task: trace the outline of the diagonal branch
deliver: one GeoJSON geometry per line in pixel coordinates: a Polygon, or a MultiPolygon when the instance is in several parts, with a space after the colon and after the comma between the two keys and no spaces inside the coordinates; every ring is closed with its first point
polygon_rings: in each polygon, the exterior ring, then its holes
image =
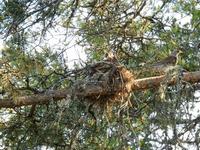
{"type": "MultiPolygon", "coordinates": [[[[56,101],[64,99],[69,99],[73,96],[81,97],[82,98],[86,98],[90,96],[97,96],[102,95],[102,96],[110,94],[112,92],[119,92],[120,88],[119,91],[115,86],[112,91],[108,88],[106,88],[103,86],[98,85],[94,84],[94,85],[83,86],[85,88],[80,90],[75,87],[70,87],[70,88],[51,91],[43,94],[38,94],[26,96],[19,97],[14,100],[10,99],[1,99],[0,102],[0,108],[11,108],[24,106],[31,105],[36,105],[36,104],[40,105],[45,104],[51,101],[56,101]]],[[[126,89],[128,89],[130,93],[136,90],[143,90],[151,88],[159,87],[163,80],[164,82],[166,77],[165,75],[160,75],[162,76],[158,76],[140,79],[136,79],[132,78],[126,85],[126,89]]],[[[200,71],[195,71],[197,72],[192,72],[184,73],[182,80],[186,82],[193,83],[191,84],[200,82],[200,71]]],[[[170,85],[175,85],[177,81],[177,77],[173,77],[168,83],[170,85]]]]}

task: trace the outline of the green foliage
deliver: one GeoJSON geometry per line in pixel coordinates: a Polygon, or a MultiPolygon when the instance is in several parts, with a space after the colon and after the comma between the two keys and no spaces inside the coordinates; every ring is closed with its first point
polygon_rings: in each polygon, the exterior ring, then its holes
{"type": "Polygon", "coordinates": [[[35,55],[27,54],[22,49],[18,48],[14,49],[10,48],[5,48],[2,52],[2,60],[1,58],[2,64],[2,72],[0,80],[1,80],[1,88],[7,91],[6,97],[14,96],[14,97],[26,94],[35,93],[42,91],[54,85],[55,83],[53,82],[61,80],[59,75],[55,75],[54,72],[58,74],[63,72],[63,68],[59,59],[57,59],[58,55],[53,53],[50,49],[45,48],[44,47],[43,52],[38,53],[36,51],[35,55]],[[45,79],[45,77],[46,76],[49,78],[45,79]]]}
{"type": "MultiPolygon", "coordinates": [[[[65,53],[71,45],[78,45],[85,50],[88,59],[87,62],[101,61],[105,53],[111,50],[117,54],[119,62],[137,74],[136,70],[140,70],[143,66],[147,66],[167,56],[175,49],[181,48],[183,52],[178,63],[181,67],[189,71],[197,71],[200,66],[199,38],[200,32],[199,19],[200,13],[198,0],[176,0],[170,1],[152,0],[142,1],[104,0],[100,1],[92,0],[53,0],[49,1],[43,0],[9,0],[0,2],[0,28],[1,38],[5,43],[5,47],[1,50],[0,59],[0,97],[1,101],[9,99],[15,100],[17,97],[35,94],[43,94],[49,91],[69,87],[77,80],[85,77],[76,69],[82,67],[76,62],[74,66],[75,71],[69,70],[65,53]],[[48,40],[52,37],[53,39],[62,38],[57,45],[48,40]]],[[[89,110],[90,103],[83,99],[72,98],[55,102],[51,100],[47,105],[26,106],[19,108],[1,110],[0,131],[1,144],[6,148],[17,149],[37,149],[43,146],[54,149],[120,149],[135,150],[140,149],[144,150],[157,149],[199,148],[199,119],[194,110],[198,109],[199,100],[193,96],[196,91],[195,86],[182,81],[180,76],[180,82],[174,86],[168,86],[165,82],[157,89],[148,89],[144,91],[135,91],[131,93],[128,101],[119,105],[114,105],[107,108],[91,107],[96,119],[89,110]],[[6,112],[9,119],[4,120],[2,116],[6,112]]],[[[146,73],[136,78],[150,75],[146,73]]]]}

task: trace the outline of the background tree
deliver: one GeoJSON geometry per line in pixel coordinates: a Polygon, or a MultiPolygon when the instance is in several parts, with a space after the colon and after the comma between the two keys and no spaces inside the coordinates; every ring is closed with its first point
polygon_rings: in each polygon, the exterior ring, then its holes
{"type": "MultiPolygon", "coordinates": [[[[0,0],[0,29],[1,37],[5,43],[5,47],[1,50],[0,61],[0,79],[1,101],[14,100],[18,97],[26,95],[41,94],[68,87],[72,87],[77,81],[86,78],[80,69],[94,62],[102,60],[107,52],[112,51],[116,54],[119,63],[133,71],[137,79],[151,75],[150,71],[140,72],[143,68],[162,59],[175,49],[182,49],[183,53],[178,63],[183,68],[189,71],[195,71],[199,69],[200,63],[199,38],[200,30],[200,3],[196,0],[185,1],[179,0],[150,0],[144,1],[134,0],[130,1],[116,0],[87,0],[83,1],[77,0],[0,0]],[[84,49],[88,59],[75,64],[72,71],[68,65],[68,59],[67,52],[72,45],[79,45],[84,49]]],[[[183,82],[180,75],[180,80],[176,85],[168,86],[164,81],[158,89],[147,89],[143,91],[133,91],[125,101],[115,104],[93,106],[83,98],[73,97],[70,101],[66,98],[61,101],[50,100],[44,105],[36,105],[1,109],[1,116],[0,133],[2,146],[14,149],[36,149],[41,147],[56,149],[176,149],[199,149],[200,143],[199,134],[200,128],[199,124],[200,120],[198,113],[199,98],[195,96],[199,89],[199,83],[193,85],[183,82]]]]}

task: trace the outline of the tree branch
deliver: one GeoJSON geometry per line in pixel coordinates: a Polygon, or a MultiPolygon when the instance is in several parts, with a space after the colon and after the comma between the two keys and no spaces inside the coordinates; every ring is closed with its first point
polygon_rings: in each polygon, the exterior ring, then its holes
{"type": "MultiPolygon", "coordinates": [[[[26,96],[19,97],[13,100],[14,99],[1,99],[0,102],[0,108],[11,108],[24,106],[31,105],[40,105],[45,104],[51,101],[56,101],[64,99],[69,99],[73,96],[81,97],[82,98],[86,98],[90,96],[94,96],[105,95],[111,94],[119,91],[117,88],[113,88],[112,93],[110,89],[99,85],[94,84],[94,85],[83,86],[85,88],[80,90],[76,88],[78,87],[70,87],[70,88],[51,91],[48,92],[43,94],[37,94],[26,96]]],[[[164,80],[165,82],[166,76],[164,75],[160,75],[162,76],[158,76],[140,79],[136,79],[132,78],[126,85],[126,89],[128,89],[130,93],[136,90],[143,90],[160,86],[160,85],[164,80]]],[[[193,83],[191,84],[200,82],[200,71],[195,71],[197,72],[192,72],[184,73],[182,80],[186,82],[193,83]]],[[[173,85],[177,83],[177,77],[173,77],[172,79],[168,81],[168,85],[173,85]]]]}

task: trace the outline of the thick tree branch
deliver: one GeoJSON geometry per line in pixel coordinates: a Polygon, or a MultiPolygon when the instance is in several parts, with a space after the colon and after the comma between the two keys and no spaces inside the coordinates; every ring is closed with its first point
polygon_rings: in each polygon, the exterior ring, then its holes
{"type": "MultiPolygon", "coordinates": [[[[166,77],[167,76],[163,75],[161,76],[157,76],[148,78],[138,79],[134,81],[132,85],[132,89],[133,91],[136,90],[143,90],[155,87],[157,87],[162,83],[160,82],[165,81],[166,77]]],[[[196,83],[200,82],[200,71],[195,71],[197,72],[190,72],[184,73],[182,80],[186,82],[188,82],[192,84],[192,83],[196,83]]],[[[172,79],[168,81],[168,85],[172,85],[176,84],[177,80],[177,77],[173,77],[172,79]]]]}
{"type": "Polygon", "coordinates": [[[49,102],[52,100],[53,101],[60,100],[64,98],[66,98],[72,93],[70,89],[63,89],[61,90],[57,90],[42,94],[38,94],[26,96],[19,97],[13,100],[11,99],[4,99],[0,101],[0,108],[12,108],[17,107],[30,105],[34,105],[39,104],[39,105],[48,103],[49,102]]]}
{"type": "MultiPolygon", "coordinates": [[[[77,87],[72,87],[65,89],[51,91],[43,94],[38,94],[26,96],[19,97],[13,100],[11,99],[4,99],[0,100],[0,108],[11,108],[23,106],[40,104],[45,104],[51,101],[56,101],[64,99],[69,99],[73,96],[81,97],[82,98],[86,98],[90,96],[94,96],[103,95],[113,94],[115,92],[119,92],[118,88],[113,88],[112,92],[109,88],[105,88],[104,86],[96,85],[97,84],[91,85],[92,84],[88,85],[84,85],[84,89],[79,90],[77,87]]],[[[143,90],[160,86],[160,84],[166,80],[166,75],[161,75],[163,76],[158,76],[140,79],[136,79],[132,78],[125,86],[126,86],[126,88],[129,92],[137,90],[143,90]]],[[[184,73],[182,80],[186,82],[192,83],[196,83],[200,82],[200,71],[195,71],[197,72],[192,72],[184,73]]],[[[173,77],[172,79],[168,81],[168,85],[172,85],[176,84],[177,80],[177,77],[173,77]]]]}

